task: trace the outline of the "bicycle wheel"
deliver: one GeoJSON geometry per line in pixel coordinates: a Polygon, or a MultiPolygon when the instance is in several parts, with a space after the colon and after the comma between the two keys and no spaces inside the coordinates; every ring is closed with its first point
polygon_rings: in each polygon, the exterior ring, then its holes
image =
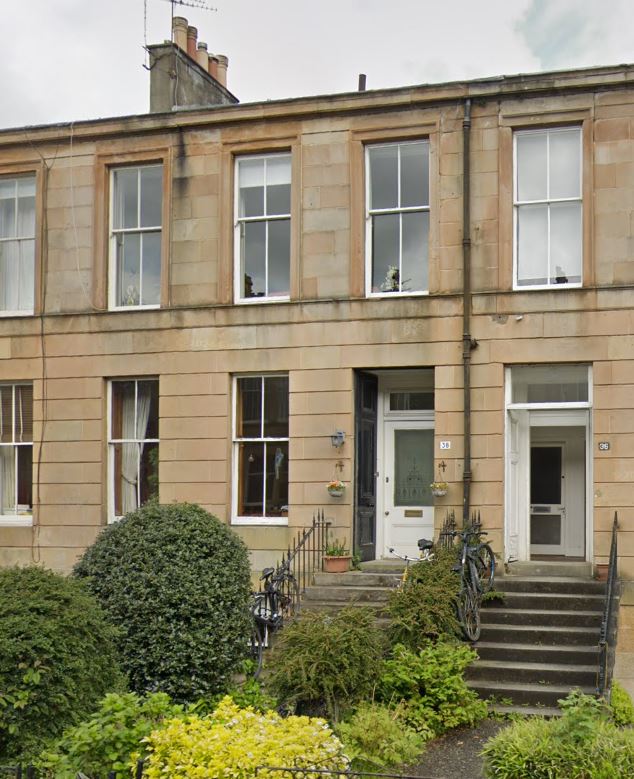
{"type": "Polygon", "coordinates": [[[483,594],[489,592],[493,587],[495,575],[495,556],[489,544],[480,544],[475,557],[481,588],[483,594]]]}
{"type": "Polygon", "coordinates": [[[470,583],[463,582],[457,600],[457,607],[458,617],[464,634],[467,639],[474,642],[479,639],[481,630],[480,619],[479,598],[470,583]]]}
{"type": "Polygon", "coordinates": [[[261,625],[259,621],[255,620],[253,622],[249,648],[250,652],[249,656],[253,664],[253,678],[258,679],[262,669],[264,645],[266,638],[265,634],[266,626],[261,625]]]}
{"type": "Polygon", "coordinates": [[[277,599],[278,603],[276,611],[281,615],[283,619],[289,619],[299,614],[300,608],[299,586],[297,581],[293,575],[286,572],[276,584],[277,599]]]}

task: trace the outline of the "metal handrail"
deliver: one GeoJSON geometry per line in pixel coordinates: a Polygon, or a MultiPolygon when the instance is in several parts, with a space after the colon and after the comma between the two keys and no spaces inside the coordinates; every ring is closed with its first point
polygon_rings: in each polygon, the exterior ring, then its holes
{"type": "Polygon", "coordinates": [[[277,565],[273,578],[282,578],[285,572],[291,573],[298,585],[297,590],[289,590],[288,594],[293,598],[292,609],[296,614],[299,609],[300,598],[312,581],[314,573],[320,571],[327,541],[327,533],[330,523],[325,518],[324,509],[318,509],[312,519],[312,523],[309,527],[298,530],[296,537],[289,545],[281,560],[277,565]]]}
{"type": "Polygon", "coordinates": [[[615,618],[614,605],[618,592],[618,512],[615,510],[613,523],[604,609],[601,625],[598,650],[597,695],[608,698],[611,692],[612,670],[612,663],[610,655],[613,649],[614,629],[613,623],[615,618]]]}

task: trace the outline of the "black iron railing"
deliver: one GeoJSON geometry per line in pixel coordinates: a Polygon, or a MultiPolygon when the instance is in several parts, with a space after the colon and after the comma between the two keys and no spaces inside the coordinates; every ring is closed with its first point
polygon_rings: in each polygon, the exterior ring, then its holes
{"type": "Polygon", "coordinates": [[[317,777],[320,779],[363,779],[366,777],[369,779],[434,779],[428,775],[419,774],[415,775],[411,775],[400,773],[378,773],[365,771],[355,771],[350,769],[342,770],[336,770],[322,769],[315,767],[284,767],[256,766],[255,771],[256,778],[261,773],[279,773],[281,778],[286,776],[289,779],[306,779],[306,777],[313,779],[317,777]]]}
{"type": "Polygon", "coordinates": [[[457,527],[455,515],[455,512],[452,510],[447,512],[446,516],[441,527],[437,543],[437,545],[446,548],[452,548],[454,541],[454,536],[453,534],[457,527]]]}
{"type": "Polygon", "coordinates": [[[612,673],[614,662],[617,614],[616,605],[619,596],[618,563],[618,513],[615,511],[612,529],[611,543],[605,597],[605,603],[601,626],[598,650],[597,694],[609,700],[611,691],[612,673]]]}
{"type": "Polygon", "coordinates": [[[274,578],[283,578],[284,572],[289,572],[297,582],[298,588],[290,588],[286,594],[291,596],[294,601],[290,610],[296,614],[299,609],[299,600],[306,589],[312,582],[315,572],[320,572],[327,541],[327,534],[330,523],[325,518],[323,509],[319,509],[313,516],[312,523],[309,527],[298,530],[296,536],[288,547],[281,560],[276,566],[274,578]]]}
{"type": "MultiPolygon", "coordinates": [[[[38,779],[41,775],[39,771],[32,765],[25,766],[19,765],[14,766],[0,766],[0,777],[8,776],[14,779],[38,779]]],[[[138,760],[134,772],[134,779],[142,779],[144,772],[144,760],[138,760]]],[[[107,779],[117,779],[123,775],[130,776],[129,769],[127,772],[119,771],[112,771],[108,773],[107,779]]],[[[76,779],[92,779],[88,776],[80,771],[76,774],[76,779]]]]}

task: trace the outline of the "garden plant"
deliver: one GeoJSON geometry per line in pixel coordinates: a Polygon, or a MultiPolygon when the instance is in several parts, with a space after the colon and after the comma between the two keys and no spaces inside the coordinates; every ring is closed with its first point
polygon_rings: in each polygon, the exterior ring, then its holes
{"type": "Polygon", "coordinates": [[[21,759],[30,760],[48,743],[61,735],[63,730],[88,715],[107,692],[122,689],[125,680],[119,668],[116,646],[118,634],[108,621],[99,605],[82,583],[39,567],[0,569],[0,765],[21,759]]]}
{"type": "Polygon", "coordinates": [[[85,581],[121,635],[122,662],[132,690],[138,693],[161,691],[168,693],[175,702],[193,701],[228,689],[234,673],[239,669],[247,648],[245,637],[250,635],[250,573],[246,546],[229,527],[198,506],[187,504],[161,505],[152,501],[104,530],[75,567],[75,576],[85,581]]]}

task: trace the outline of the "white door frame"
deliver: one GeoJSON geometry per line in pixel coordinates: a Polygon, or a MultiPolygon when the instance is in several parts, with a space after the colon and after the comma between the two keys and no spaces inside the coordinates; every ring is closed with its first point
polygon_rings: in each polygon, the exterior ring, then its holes
{"type": "Polygon", "coordinates": [[[418,371],[410,370],[405,370],[393,373],[379,374],[379,389],[377,411],[377,456],[376,473],[377,479],[376,502],[376,555],[378,559],[388,556],[387,552],[388,544],[385,531],[385,481],[386,469],[385,465],[386,431],[386,422],[412,423],[413,428],[417,422],[422,422],[434,429],[434,410],[418,411],[390,411],[389,404],[389,396],[390,392],[402,390],[411,391],[433,391],[433,383],[428,386],[423,386],[418,371]]]}
{"type": "Polygon", "coordinates": [[[530,446],[530,427],[581,427],[585,429],[585,560],[593,560],[592,487],[593,482],[592,463],[592,368],[588,365],[588,402],[564,403],[512,403],[511,367],[505,368],[505,482],[504,561],[530,561],[530,525],[529,506],[530,496],[528,490],[530,446]]]}

